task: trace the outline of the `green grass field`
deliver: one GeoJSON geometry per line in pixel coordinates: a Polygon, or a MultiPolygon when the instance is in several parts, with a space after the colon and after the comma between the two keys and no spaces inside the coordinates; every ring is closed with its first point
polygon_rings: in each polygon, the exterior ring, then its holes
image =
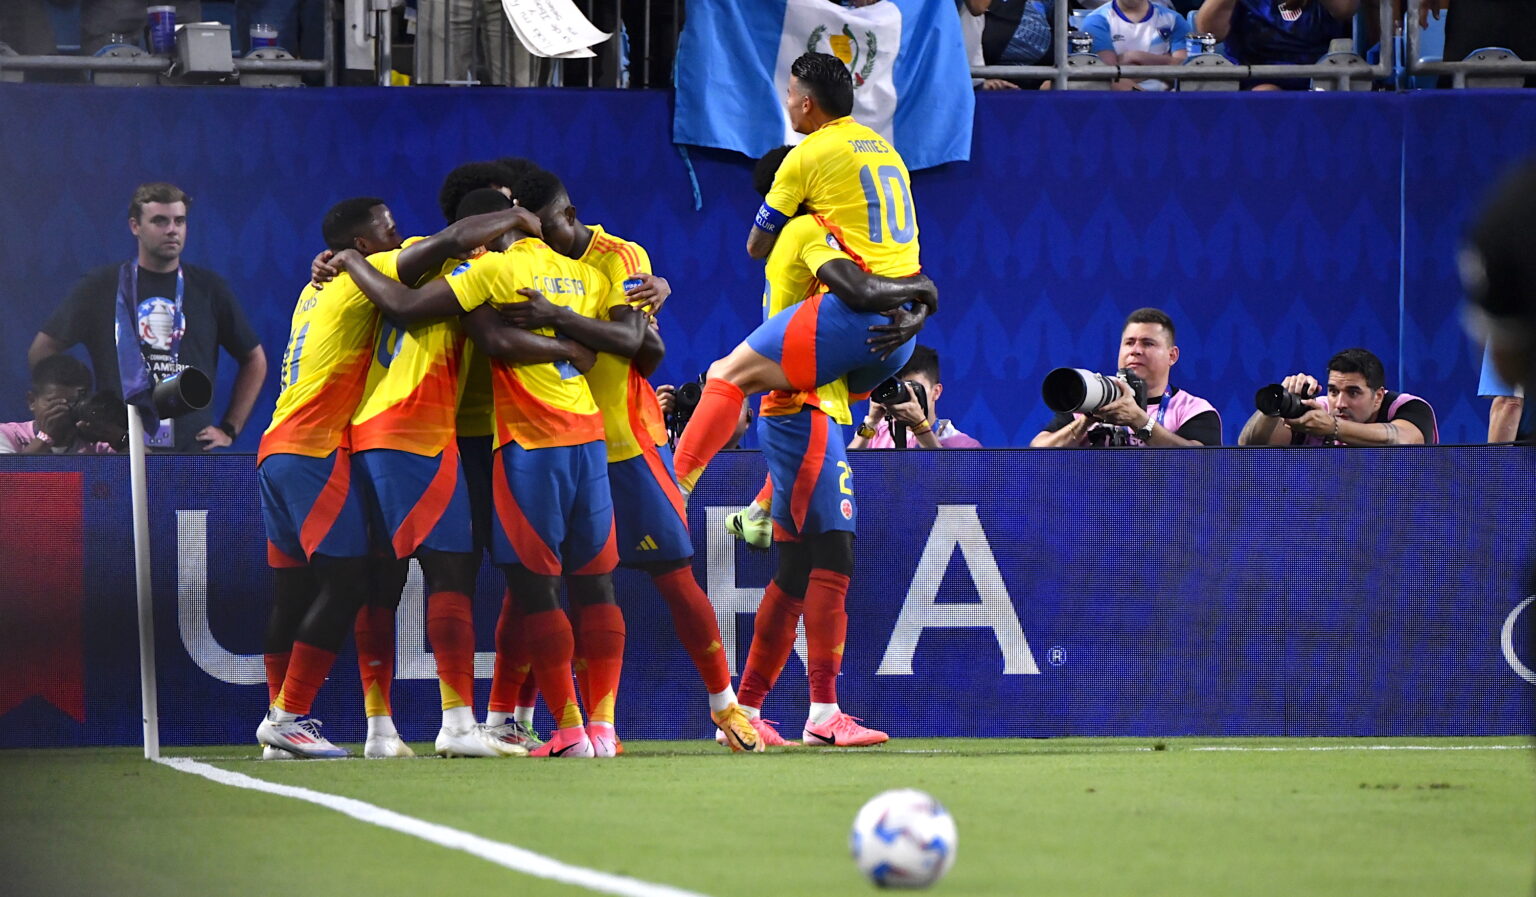
{"type": "MultiPolygon", "coordinates": [[[[460,760],[257,762],[250,746],[172,750],[249,776],[353,798],[579,865],[713,895],[842,895],[871,892],[846,854],[847,828],[860,803],[883,789],[908,786],[928,790],[947,804],[960,827],[958,862],[936,891],[954,895],[1529,895],[1536,877],[1536,753],[1517,739],[1186,739],[902,740],[881,748],[846,751],[784,750],[763,756],[733,756],[709,743],[632,742],[616,761],[460,760]],[[1432,746],[1439,750],[1343,750],[1363,745],[1432,746]]],[[[144,761],[134,749],[0,751],[0,852],[9,894],[223,894],[410,895],[467,894],[567,895],[593,892],[516,873],[484,860],[293,799],[238,789],[144,761]]]]}

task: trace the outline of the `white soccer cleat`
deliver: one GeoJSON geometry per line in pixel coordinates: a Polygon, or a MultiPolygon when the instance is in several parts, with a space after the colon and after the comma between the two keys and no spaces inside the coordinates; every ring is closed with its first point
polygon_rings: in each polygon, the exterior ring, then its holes
{"type": "Polygon", "coordinates": [[[364,757],[370,759],[409,758],[416,757],[415,753],[403,740],[397,733],[387,734],[369,735],[365,741],[364,752],[364,757]]]}
{"type": "Polygon", "coordinates": [[[268,745],[262,745],[262,751],[261,760],[266,761],[276,761],[301,759],[300,757],[286,750],[268,745]]]}
{"type": "Polygon", "coordinates": [[[285,722],[276,722],[268,714],[256,730],[257,741],[266,746],[281,749],[304,758],[316,759],[341,758],[349,756],[349,752],[333,744],[320,733],[321,721],[313,719],[298,719],[285,722]]]}
{"type": "Polygon", "coordinates": [[[465,730],[453,730],[445,727],[440,730],[435,743],[435,750],[438,755],[449,758],[471,757],[496,758],[527,756],[527,748],[505,742],[483,724],[476,724],[465,730]]]}
{"type": "Polygon", "coordinates": [[[530,750],[541,745],[542,741],[530,727],[518,721],[512,720],[505,723],[492,726],[488,725],[490,732],[504,742],[530,750]]]}

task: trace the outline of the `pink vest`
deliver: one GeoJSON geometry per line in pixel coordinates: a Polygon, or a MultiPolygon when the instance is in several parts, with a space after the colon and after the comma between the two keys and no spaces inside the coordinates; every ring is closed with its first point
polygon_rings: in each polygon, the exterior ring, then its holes
{"type": "MultiPolygon", "coordinates": [[[[1159,405],[1149,405],[1148,409],[1154,421],[1167,430],[1175,433],[1192,418],[1207,411],[1216,413],[1219,421],[1219,412],[1207,401],[1191,394],[1184,390],[1179,390],[1165,400],[1167,406],[1166,410],[1162,410],[1159,405]]],[[[1131,434],[1128,442],[1132,445],[1145,445],[1140,439],[1131,434]]],[[[1079,445],[1089,445],[1086,435],[1079,445]]],[[[1083,418],[1083,414],[1076,414],[1073,418],[1083,418]]]]}
{"type": "MultiPolygon", "coordinates": [[[[1377,422],[1390,421],[1395,413],[1407,402],[1416,400],[1423,401],[1430,408],[1432,429],[1432,442],[1438,445],[1438,423],[1431,404],[1419,397],[1405,393],[1400,393],[1386,408],[1384,417],[1379,411],[1377,417],[1380,419],[1370,422],[1377,422]]],[[[1332,410],[1328,395],[1320,395],[1315,399],[1321,409],[1326,412],[1332,410]]],[[[1301,444],[1311,446],[1323,446],[1323,440],[1319,437],[1309,435],[1301,444]]]]}

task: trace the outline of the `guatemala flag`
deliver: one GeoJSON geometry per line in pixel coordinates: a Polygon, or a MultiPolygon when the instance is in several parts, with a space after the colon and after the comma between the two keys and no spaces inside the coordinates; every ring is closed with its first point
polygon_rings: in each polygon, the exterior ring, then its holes
{"type": "Polygon", "coordinates": [[[854,118],[888,138],[911,170],[969,159],[974,107],[974,95],[954,0],[882,0],[854,10],[826,0],[689,0],[677,57],[674,142],[735,150],[755,158],[775,147],[803,139],[790,129],[784,104],[790,64],[801,54],[812,51],[834,54],[850,67],[855,87],[854,118]]]}

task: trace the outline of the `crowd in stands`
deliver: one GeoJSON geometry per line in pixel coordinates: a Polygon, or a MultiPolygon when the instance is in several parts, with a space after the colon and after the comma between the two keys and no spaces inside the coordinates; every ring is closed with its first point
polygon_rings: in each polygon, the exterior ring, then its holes
{"type": "MultiPolygon", "coordinates": [[[[594,86],[669,87],[684,5],[666,0],[640,0],[587,4],[595,26],[618,36],[597,48],[593,59],[552,61],[531,54],[513,32],[499,0],[411,0],[396,10],[394,66],[404,83],[509,86],[594,86]]],[[[1240,65],[1312,65],[1348,40],[1350,51],[1368,55],[1379,42],[1378,0],[1063,0],[1070,3],[1070,28],[1092,42],[1089,51],[1110,65],[1177,65],[1202,51],[1197,34],[1214,43],[1215,52],[1240,65]]],[[[21,55],[44,55],[76,50],[87,57],[116,42],[147,46],[144,0],[8,0],[0,6],[0,42],[21,55]]],[[[971,66],[1049,66],[1054,59],[1054,0],[955,0],[971,66]]],[[[324,4],[285,0],[182,0],[172,4],[178,22],[209,20],[230,25],[232,48],[237,57],[253,48],[255,25],[275,29],[275,43],[299,59],[324,59],[324,4]]],[[[1443,60],[1459,62],[1483,47],[1505,47],[1522,60],[1536,60],[1536,19],[1509,0],[1426,0],[1420,4],[1420,25],[1444,36],[1443,60]]],[[[341,42],[333,46],[342,83],[376,83],[371,54],[341,42]]],[[[1112,83],[1116,90],[1166,91],[1170,84],[1158,79],[1123,78],[1112,83]]],[[[1038,79],[977,79],[977,87],[994,90],[1047,86],[1038,79]]],[[[1246,89],[1307,89],[1308,79],[1268,79],[1243,83],[1246,89]]],[[[338,22],[337,33],[353,32],[366,26],[348,19],[338,22]]],[[[890,0],[827,0],[857,7],[890,0]]]]}

